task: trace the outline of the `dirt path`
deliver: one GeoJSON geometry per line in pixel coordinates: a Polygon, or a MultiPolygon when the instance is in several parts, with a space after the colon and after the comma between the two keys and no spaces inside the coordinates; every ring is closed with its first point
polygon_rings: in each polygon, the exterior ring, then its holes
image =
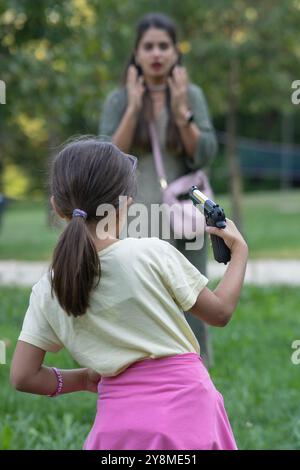
{"type": "MultiPolygon", "coordinates": [[[[292,261],[286,260],[255,260],[248,263],[246,275],[246,283],[261,285],[276,284],[300,285],[300,260],[292,261]]],[[[31,286],[38,281],[42,274],[46,272],[47,268],[47,263],[43,262],[24,262],[10,260],[6,261],[0,261],[0,285],[10,285],[31,286]]],[[[215,262],[209,262],[208,267],[208,279],[215,279],[220,278],[226,269],[226,266],[215,262]]]]}

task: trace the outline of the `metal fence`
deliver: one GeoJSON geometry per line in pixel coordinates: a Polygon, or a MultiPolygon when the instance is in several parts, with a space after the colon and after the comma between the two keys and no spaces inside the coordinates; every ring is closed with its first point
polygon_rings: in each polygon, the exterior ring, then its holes
{"type": "MultiPolygon", "coordinates": [[[[237,149],[242,175],[248,177],[253,177],[257,179],[262,179],[268,177],[273,177],[280,180],[282,184],[288,186],[294,182],[300,182],[300,146],[296,145],[278,144],[253,139],[237,138],[237,149]]],[[[219,144],[226,144],[227,138],[227,133],[217,132],[219,144]]]]}

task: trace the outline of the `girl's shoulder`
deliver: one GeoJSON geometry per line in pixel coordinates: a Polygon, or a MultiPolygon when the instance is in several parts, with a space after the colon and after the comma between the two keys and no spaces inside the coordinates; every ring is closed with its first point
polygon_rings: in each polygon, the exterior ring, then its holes
{"type": "Polygon", "coordinates": [[[33,291],[37,294],[40,294],[44,292],[48,292],[50,288],[51,290],[51,271],[49,270],[48,269],[34,285],[33,284],[32,291],[33,291]]]}
{"type": "Polygon", "coordinates": [[[50,311],[54,306],[56,309],[56,296],[52,296],[51,289],[51,271],[47,270],[37,282],[33,285],[32,290],[32,299],[35,305],[36,305],[44,311],[50,311]]]}
{"type": "Polygon", "coordinates": [[[169,243],[156,237],[147,237],[137,238],[129,237],[122,240],[118,243],[114,243],[115,253],[116,257],[130,258],[131,263],[139,259],[143,259],[148,258],[154,260],[161,261],[168,248],[169,243]]]}
{"type": "MultiPolygon", "coordinates": [[[[139,238],[129,237],[124,239],[123,239],[119,245],[123,250],[127,252],[132,252],[134,251],[138,253],[140,252],[162,250],[167,242],[156,237],[143,237],[139,238]]],[[[118,243],[114,245],[116,246],[119,244],[118,243]]]]}

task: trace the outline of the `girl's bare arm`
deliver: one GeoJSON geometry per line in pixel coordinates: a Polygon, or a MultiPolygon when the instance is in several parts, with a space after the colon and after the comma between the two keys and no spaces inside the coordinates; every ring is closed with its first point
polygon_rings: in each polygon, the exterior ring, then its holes
{"type": "Polygon", "coordinates": [[[230,320],[237,305],[243,284],[248,256],[248,248],[246,243],[234,224],[231,220],[227,219],[227,227],[224,229],[209,228],[210,233],[220,235],[224,240],[231,251],[231,260],[223,277],[214,292],[205,287],[200,293],[195,304],[190,311],[193,314],[207,323],[214,326],[225,326],[230,320]]]}
{"type": "MultiPolygon", "coordinates": [[[[20,391],[30,393],[44,395],[51,395],[56,391],[57,385],[57,377],[51,368],[43,365],[45,354],[44,350],[23,341],[18,341],[12,362],[10,376],[11,383],[13,387],[20,391]]],[[[86,368],[79,368],[81,369],[61,370],[63,378],[63,384],[62,393],[67,393],[86,390],[96,392],[97,390],[97,383],[100,379],[100,375],[86,368]]]]}

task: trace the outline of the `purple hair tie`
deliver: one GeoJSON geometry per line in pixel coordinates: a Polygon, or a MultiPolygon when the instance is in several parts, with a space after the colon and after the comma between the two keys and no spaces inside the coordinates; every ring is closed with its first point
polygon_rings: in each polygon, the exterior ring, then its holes
{"type": "Polygon", "coordinates": [[[72,215],[72,217],[83,217],[85,220],[87,217],[87,213],[85,211],[78,209],[74,209],[72,215]]]}

